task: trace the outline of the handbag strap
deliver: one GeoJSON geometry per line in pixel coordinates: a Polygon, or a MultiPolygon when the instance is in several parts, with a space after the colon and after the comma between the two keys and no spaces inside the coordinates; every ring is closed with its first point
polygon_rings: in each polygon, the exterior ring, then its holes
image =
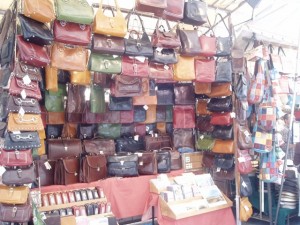
{"type": "MultiPolygon", "coordinates": [[[[160,18],[158,20],[157,18],[156,28],[156,32],[158,32],[160,27],[162,27],[164,30],[165,33],[167,31],[165,30],[163,25],[160,25],[159,27],[160,22],[164,19],[160,18]]],[[[167,26],[169,30],[170,31],[171,31],[171,27],[168,21],[168,20],[165,19],[167,26]]]]}
{"type": "Polygon", "coordinates": [[[146,32],[144,26],[143,20],[141,19],[140,15],[135,13],[134,10],[131,10],[127,15],[125,19],[127,20],[127,30],[129,30],[129,25],[130,19],[132,15],[136,15],[138,18],[140,22],[142,27],[142,30],[145,34],[146,32]]]}
{"type": "MultiPolygon", "coordinates": [[[[99,5],[99,9],[97,13],[99,12],[99,13],[103,14],[105,9],[103,11],[103,0],[100,0],[99,5]]],[[[121,14],[121,12],[118,2],[118,0],[114,0],[115,4],[115,9],[116,7],[117,14],[121,14]]],[[[113,15],[114,16],[115,16],[114,13],[114,11],[111,5],[110,4],[108,8],[112,11],[113,15]]]]}
{"type": "MultiPolygon", "coordinates": [[[[218,16],[222,19],[218,22],[222,21],[222,23],[223,23],[225,27],[228,32],[228,33],[230,37],[230,33],[229,29],[226,24],[223,17],[219,12],[218,14],[216,14],[214,21],[214,25],[212,26],[216,26],[217,24],[217,18],[218,16]]],[[[213,28],[210,29],[213,31],[213,28]]]]}

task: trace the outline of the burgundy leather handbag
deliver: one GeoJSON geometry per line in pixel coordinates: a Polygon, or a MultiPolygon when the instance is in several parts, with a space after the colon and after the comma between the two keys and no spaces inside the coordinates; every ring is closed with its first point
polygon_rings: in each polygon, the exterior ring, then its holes
{"type": "Polygon", "coordinates": [[[30,80],[38,81],[42,81],[42,77],[40,69],[36,67],[29,65],[26,64],[22,62],[16,62],[15,66],[15,70],[14,72],[16,77],[24,79],[23,78],[27,75],[29,76],[30,80]]]}
{"type": "Polygon", "coordinates": [[[212,125],[216,125],[227,126],[232,124],[233,123],[233,119],[231,118],[231,114],[230,112],[227,112],[223,113],[212,113],[210,122],[212,125]]]}
{"type": "Polygon", "coordinates": [[[147,77],[149,76],[149,72],[148,59],[144,59],[146,60],[143,62],[131,57],[127,56],[123,56],[122,59],[122,75],[138,77],[147,77]]]}
{"type": "Polygon", "coordinates": [[[113,96],[118,97],[126,97],[141,96],[143,91],[143,83],[142,79],[138,77],[134,77],[119,75],[115,77],[115,82],[111,87],[111,92],[113,96]]]}
{"type": "Polygon", "coordinates": [[[172,83],[173,79],[173,67],[170,65],[165,65],[157,63],[150,62],[149,65],[149,78],[160,80],[170,80],[170,83],[172,83]]]}
{"type": "Polygon", "coordinates": [[[55,20],[53,24],[53,29],[54,37],[55,41],[67,44],[86,46],[90,44],[91,40],[91,36],[92,32],[91,33],[91,28],[89,25],[73,23],[71,22],[61,21],[55,20]]]}
{"type": "Polygon", "coordinates": [[[22,168],[14,169],[10,168],[5,171],[2,176],[2,183],[9,186],[12,185],[21,185],[28,184],[32,183],[36,181],[36,175],[34,171],[34,167],[32,166],[28,168],[22,168]]]}
{"type": "Polygon", "coordinates": [[[67,116],[67,121],[71,123],[81,123],[82,119],[82,114],[85,108],[85,90],[86,90],[85,86],[81,85],[75,85],[69,84],[68,87],[67,110],[66,108],[67,116]]]}
{"type": "Polygon", "coordinates": [[[26,96],[27,97],[29,97],[34,98],[39,100],[43,98],[42,97],[40,89],[37,81],[31,81],[31,83],[29,84],[25,84],[23,80],[24,79],[20,79],[14,76],[14,77],[11,78],[11,81],[9,89],[9,93],[12,95],[21,96],[22,91],[25,90],[26,96]]]}
{"type": "Polygon", "coordinates": [[[201,51],[200,55],[202,55],[208,57],[214,56],[216,53],[216,37],[213,37],[202,35],[199,38],[199,42],[201,47],[201,51]]]}
{"type": "Polygon", "coordinates": [[[96,139],[88,140],[84,140],[83,143],[84,150],[86,153],[99,154],[103,154],[106,156],[113,155],[116,153],[115,148],[115,144],[113,139],[104,139],[98,138],[96,139]]]}
{"type": "Polygon", "coordinates": [[[241,174],[247,174],[252,173],[253,169],[251,161],[252,161],[252,159],[250,155],[248,150],[238,150],[238,157],[237,164],[238,170],[240,173],[241,174]]]}
{"type": "Polygon", "coordinates": [[[86,155],[82,160],[82,172],[80,177],[81,181],[85,183],[89,183],[95,181],[106,178],[107,175],[106,158],[104,155],[86,155]]]}
{"type": "Polygon", "coordinates": [[[214,126],[210,123],[211,119],[211,117],[206,115],[207,116],[198,116],[196,120],[196,128],[197,128],[199,132],[212,132],[214,128],[214,126]]]}
{"type": "Polygon", "coordinates": [[[201,82],[210,83],[215,81],[215,71],[216,73],[215,60],[213,59],[195,59],[194,64],[195,62],[195,80],[199,82],[201,82]]]}
{"type": "Polygon", "coordinates": [[[194,86],[191,84],[175,84],[174,89],[175,100],[175,104],[180,105],[194,105],[195,103],[195,97],[194,86]]]}
{"type": "Polygon", "coordinates": [[[186,105],[182,106],[178,105],[175,105],[173,108],[173,127],[176,128],[195,128],[195,109],[194,105],[186,105]]]}
{"type": "Polygon", "coordinates": [[[138,171],[140,175],[153,175],[157,174],[157,167],[156,152],[139,152],[135,154],[139,155],[138,156],[138,171]]]}
{"type": "Polygon", "coordinates": [[[173,144],[175,149],[178,149],[184,147],[188,147],[194,149],[195,145],[194,144],[194,138],[193,129],[174,129],[173,134],[173,144]]]}
{"type": "Polygon", "coordinates": [[[0,163],[2,166],[11,167],[18,166],[20,167],[27,166],[31,165],[33,161],[32,156],[31,149],[17,150],[9,150],[1,149],[0,152],[0,163]]]}
{"type": "Polygon", "coordinates": [[[95,34],[93,35],[92,44],[92,51],[95,52],[102,54],[122,55],[124,54],[125,50],[124,42],[124,38],[109,36],[95,34]]]}
{"type": "Polygon", "coordinates": [[[16,205],[0,204],[0,221],[9,221],[13,223],[26,223],[30,220],[32,213],[32,206],[31,208],[30,204],[20,205],[16,205]]]}
{"type": "Polygon", "coordinates": [[[164,11],[163,14],[163,18],[173,21],[177,21],[183,19],[184,9],[184,0],[167,0],[167,7],[164,11]]]}
{"type": "Polygon", "coordinates": [[[77,156],[81,153],[82,153],[82,149],[81,140],[79,139],[49,139],[47,140],[48,148],[48,156],[50,160],[56,160],[61,158],[77,156]]]}
{"type": "Polygon", "coordinates": [[[130,111],[120,111],[120,123],[124,124],[133,123],[134,121],[134,111],[132,110],[128,110],[130,111]]]}
{"type": "Polygon", "coordinates": [[[167,0],[137,0],[136,2],[135,9],[138,11],[154,13],[155,15],[160,16],[163,14],[164,9],[168,8],[167,7],[167,0]]]}

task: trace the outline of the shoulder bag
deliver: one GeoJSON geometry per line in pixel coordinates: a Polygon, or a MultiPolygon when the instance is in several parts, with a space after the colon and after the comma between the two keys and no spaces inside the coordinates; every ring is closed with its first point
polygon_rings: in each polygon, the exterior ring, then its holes
{"type": "Polygon", "coordinates": [[[8,169],[3,173],[2,178],[2,183],[9,186],[12,185],[19,185],[30,184],[36,181],[35,171],[34,170],[34,166],[32,166],[28,168],[24,168],[12,169],[13,168],[8,169]]]}
{"type": "Polygon", "coordinates": [[[214,146],[215,142],[215,140],[211,135],[203,134],[199,134],[196,143],[196,148],[199,150],[211,151],[214,146]]]}
{"type": "Polygon", "coordinates": [[[120,153],[119,154],[107,157],[108,173],[109,177],[110,176],[127,177],[138,176],[138,155],[134,154],[120,153]]]}
{"type": "Polygon", "coordinates": [[[201,48],[201,54],[202,56],[211,57],[215,55],[216,53],[216,37],[212,36],[201,35],[199,38],[199,40],[201,48]]]}
{"type": "Polygon", "coordinates": [[[217,61],[216,69],[216,73],[215,82],[232,82],[232,69],[231,60],[226,60],[228,61],[217,61]]]}
{"type": "Polygon", "coordinates": [[[48,23],[54,20],[55,18],[55,14],[53,5],[52,1],[48,0],[38,0],[34,1],[30,0],[24,0],[23,3],[23,12],[22,12],[25,16],[33,19],[40,22],[44,23],[48,23]]]}
{"type": "Polygon", "coordinates": [[[156,175],[157,173],[157,165],[156,152],[138,152],[134,154],[137,154],[138,156],[138,171],[139,175],[156,175]]]}
{"type": "Polygon", "coordinates": [[[232,124],[233,122],[233,120],[231,116],[230,112],[226,112],[224,113],[212,113],[210,122],[212,125],[216,125],[227,126],[232,124]]]}
{"type": "Polygon", "coordinates": [[[195,78],[194,59],[194,57],[179,56],[178,54],[178,63],[174,65],[174,80],[177,81],[193,81],[195,78]]]}
{"type": "Polygon", "coordinates": [[[58,89],[55,93],[55,91],[46,91],[45,94],[45,106],[47,110],[47,112],[64,112],[64,98],[65,98],[67,94],[65,85],[60,84],[58,85],[58,89]]]}
{"type": "Polygon", "coordinates": [[[194,86],[191,84],[176,84],[175,83],[174,88],[175,104],[178,105],[194,105],[195,103],[195,97],[194,86]]]}
{"type": "Polygon", "coordinates": [[[41,144],[38,133],[35,131],[33,132],[22,132],[19,134],[15,134],[10,132],[6,132],[5,134],[4,145],[4,149],[9,150],[19,150],[26,149],[37,148],[41,147],[41,144]]]}
{"type": "Polygon", "coordinates": [[[202,1],[188,0],[189,1],[185,1],[184,8],[184,18],[181,20],[185,23],[190,24],[196,26],[200,26],[203,24],[207,22],[207,6],[206,2],[202,1]]]}
{"type": "Polygon", "coordinates": [[[100,180],[106,178],[107,174],[106,161],[106,156],[102,155],[86,155],[82,160],[82,174],[81,176],[82,182],[87,183],[100,180]]]}
{"type": "Polygon", "coordinates": [[[144,0],[137,0],[135,5],[135,9],[138,11],[154,13],[155,15],[160,16],[163,14],[164,9],[168,8],[167,7],[167,0],[148,0],[150,1],[144,0]]]}
{"type": "Polygon", "coordinates": [[[32,208],[30,204],[18,205],[12,205],[0,204],[0,220],[3,221],[9,221],[12,223],[27,223],[31,218],[32,212],[32,208]]]}
{"type": "Polygon", "coordinates": [[[211,93],[211,85],[214,83],[203,83],[195,81],[195,94],[203,94],[207,95],[211,93]]]}
{"type": "Polygon", "coordinates": [[[173,109],[173,124],[174,128],[195,128],[195,107],[192,105],[184,105],[186,106],[175,105],[173,109]]]}
{"type": "Polygon", "coordinates": [[[195,59],[195,73],[196,81],[201,82],[210,83],[215,81],[216,66],[215,61],[214,59],[195,59]]]}
{"type": "Polygon", "coordinates": [[[194,138],[193,129],[176,129],[176,127],[173,131],[173,146],[176,150],[177,149],[184,147],[189,147],[193,149],[194,149],[194,138]]]}
{"type": "Polygon", "coordinates": [[[242,150],[251,149],[253,148],[253,145],[252,136],[249,129],[247,125],[246,124],[244,125],[239,125],[237,131],[237,142],[238,148],[242,150]]]}
{"type": "MultiPolygon", "coordinates": [[[[28,201],[29,193],[29,188],[26,186],[12,187],[1,185],[0,188],[0,203],[7,204],[24,204],[28,201]]],[[[3,215],[2,213],[1,215],[3,215]]]]}
{"type": "Polygon", "coordinates": [[[201,47],[198,38],[198,34],[197,30],[190,30],[180,29],[178,26],[177,31],[177,32],[180,38],[181,43],[180,54],[183,56],[188,56],[190,57],[194,56],[198,56],[201,52],[201,47]]]}
{"type": "Polygon", "coordinates": [[[173,21],[177,21],[183,19],[184,9],[184,0],[167,0],[167,6],[164,11],[163,14],[163,18],[173,21]]]}
{"type": "Polygon", "coordinates": [[[96,34],[93,35],[92,44],[92,51],[97,53],[104,54],[119,55],[123,55],[125,51],[124,40],[124,38],[116,37],[112,36],[108,36],[96,34]]]}
{"type": "Polygon", "coordinates": [[[249,153],[249,150],[238,150],[238,154],[237,165],[238,170],[240,174],[248,174],[252,173],[253,169],[251,161],[252,161],[252,159],[249,153]]]}

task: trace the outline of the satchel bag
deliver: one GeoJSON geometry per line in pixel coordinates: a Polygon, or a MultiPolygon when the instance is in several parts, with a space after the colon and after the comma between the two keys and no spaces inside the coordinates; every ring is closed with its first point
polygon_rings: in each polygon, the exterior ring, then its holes
{"type": "Polygon", "coordinates": [[[139,122],[144,122],[146,119],[146,111],[143,106],[134,106],[134,122],[138,123],[139,122]]]}
{"type": "Polygon", "coordinates": [[[71,22],[81,24],[91,24],[93,23],[94,15],[93,9],[88,3],[86,0],[79,1],[75,0],[63,1],[65,0],[57,0],[55,1],[56,13],[56,18],[57,20],[71,22]]]}
{"type": "Polygon", "coordinates": [[[215,112],[230,112],[232,109],[232,101],[231,96],[227,96],[229,97],[221,98],[214,98],[210,99],[210,100],[207,105],[207,109],[210,111],[215,112]]]}
{"type": "Polygon", "coordinates": [[[196,111],[197,115],[210,115],[211,113],[207,108],[208,100],[206,99],[198,99],[196,105],[196,111]]]}
{"type": "Polygon", "coordinates": [[[16,113],[9,113],[8,119],[8,123],[7,130],[12,132],[15,131],[29,131],[44,130],[44,128],[42,120],[40,115],[38,114],[24,114],[22,117],[20,114],[16,113]]]}
{"type": "Polygon", "coordinates": [[[46,65],[50,64],[50,58],[45,47],[44,47],[25,41],[24,38],[20,35],[17,36],[17,40],[18,52],[20,61],[22,61],[27,64],[38,67],[45,67],[46,65]]]}
{"type": "Polygon", "coordinates": [[[67,158],[58,160],[55,167],[54,183],[57,185],[67,185],[72,184],[79,183],[80,162],[78,157],[70,157],[72,158],[67,158]]]}
{"type": "Polygon", "coordinates": [[[154,13],[155,15],[160,16],[163,14],[164,9],[168,8],[167,7],[167,0],[152,0],[148,1],[144,0],[137,0],[135,5],[135,9],[138,11],[154,13]]]}
{"type": "Polygon", "coordinates": [[[196,148],[199,150],[204,150],[208,151],[212,150],[213,146],[214,146],[215,140],[211,135],[201,134],[200,134],[196,142],[196,148]]]}
{"type": "Polygon", "coordinates": [[[174,88],[175,104],[178,105],[194,105],[195,103],[195,97],[194,90],[194,86],[190,84],[175,84],[174,88]]]}
{"type": "Polygon", "coordinates": [[[123,154],[119,153],[119,154],[111,156],[110,155],[107,159],[108,167],[108,175],[111,176],[125,177],[138,176],[138,156],[135,154],[123,154]]]}
{"type": "Polygon", "coordinates": [[[59,69],[73,71],[87,71],[88,54],[88,50],[85,49],[81,47],[73,47],[75,48],[66,47],[64,44],[56,43],[52,45],[51,54],[51,66],[59,69]]]}
{"type": "Polygon", "coordinates": [[[231,61],[229,60],[225,61],[221,61],[217,62],[216,71],[215,83],[216,82],[232,82],[232,70],[231,61]]]}
{"type": "Polygon", "coordinates": [[[207,96],[211,98],[221,97],[226,96],[231,96],[232,94],[232,88],[231,83],[212,83],[210,93],[206,93],[207,96]]]}
{"type": "Polygon", "coordinates": [[[8,112],[19,113],[21,108],[23,109],[25,113],[38,114],[42,113],[38,102],[36,99],[30,98],[23,99],[20,97],[13,96],[9,96],[9,97],[7,105],[7,110],[8,112]]]}
{"type": "Polygon", "coordinates": [[[248,197],[242,197],[240,200],[240,208],[239,210],[240,218],[239,218],[240,220],[245,222],[249,220],[249,217],[250,219],[253,213],[252,205],[249,200],[248,197]]]}
{"type": "Polygon", "coordinates": [[[25,84],[23,80],[24,79],[20,79],[14,76],[11,79],[10,83],[9,92],[12,96],[13,95],[21,96],[22,91],[25,92],[26,97],[29,97],[34,98],[39,100],[43,98],[42,97],[40,89],[37,81],[31,81],[31,83],[29,84],[25,84]]]}
{"type": "Polygon", "coordinates": [[[160,83],[166,80],[167,83],[171,83],[174,82],[173,77],[173,67],[171,66],[165,65],[158,63],[149,62],[149,78],[152,79],[156,79],[156,83],[160,83]]]}
{"type": "Polygon", "coordinates": [[[215,55],[216,53],[216,37],[212,36],[201,35],[199,38],[199,42],[201,47],[201,54],[202,56],[211,57],[215,55]]]}
{"type": "Polygon", "coordinates": [[[169,149],[164,149],[164,148],[157,151],[156,150],[157,167],[158,167],[157,169],[158,173],[169,173],[171,170],[171,154],[169,149]]]}
{"type": "Polygon", "coordinates": [[[12,223],[27,223],[31,218],[32,212],[32,208],[29,204],[21,205],[10,205],[0,204],[0,220],[3,221],[9,221],[12,223]]]}
{"type": "Polygon", "coordinates": [[[46,91],[45,94],[45,106],[48,112],[64,112],[64,99],[67,94],[65,85],[59,84],[58,87],[58,91],[54,92],[55,91],[46,91]]]}
{"type": "Polygon", "coordinates": [[[185,2],[184,7],[184,18],[181,20],[185,23],[190,24],[196,26],[200,26],[205,23],[207,22],[207,4],[203,1],[202,1],[189,0],[185,2]]]}
{"type": "Polygon", "coordinates": [[[186,106],[175,105],[173,109],[173,127],[176,128],[195,128],[195,107],[192,105],[184,105],[186,106]]]}
{"type": "Polygon", "coordinates": [[[194,138],[193,129],[174,129],[173,132],[173,146],[176,150],[177,149],[184,147],[188,147],[194,149],[194,138]]]}
{"type": "Polygon", "coordinates": [[[212,133],[212,137],[216,139],[220,139],[227,140],[233,139],[233,127],[231,126],[214,126],[214,129],[212,133]]]}
{"type": "Polygon", "coordinates": [[[122,59],[122,75],[128,76],[141,77],[147,77],[149,76],[149,72],[148,59],[145,59],[144,62],[142,62],[138,60],[133,57],[125,56],[123,56],[122,59]]]}
{"type": "Polygon", "coordinates": [[[40,22],[44,23],[48,23],[55,19],[55,14],[53,4],[50,0],[38,0],[34,1],[30,0],[24,0],[23,3],[23,12],[22,12],[25,16],[33,19],[40,22]]]}
{"type": "Polygon", "coordinates": [[[227,126],[232,124],[233,122],[233,120],[230,113],[228,112],[224,112],[226,113],[212,113],[210,122],[212,125],[216,125],[227,126]]]}
{"type": "Polygon", "coordinates": [[[107,174],[106,161],[106,157],[103,155],[86,155],[82,160],[82,174],[81,176],[82,182],[87,183],[88,183],[100,180],[106,178],[107,174]]]}
{"type": "Polygon", "coordinates": [[[253,169],[251,161],[252,161],[252,159],[250,155],[248,150],[238,150],[238,155],[237,164],[238,170],[240,174],[247,174],[252,173],[253,169]]]}
{"type": "Polygon", "coordinates": [[[92,51],[97,53],[104,54],[119,55],[123,55],[125,51],[124,40],[124,38],[109,36],[95,34],[93,35],[92,44],[92,51]]]}
{"type": "Polygon", "coordinates": [[[9,150],[19,150],[33,148],[37,148],[41,147],[41,145],[38,133],[36,132],[21,132],[21,134],[16,134],[8,132],[5,133],[4,145],[4,149],[9,150]]]}
{"type": "Polygon", "coordinates": [[[195,59],[195,73],[196,81],[201,82],[210,83],[215,81],[216,66],[215,61],[214,59],[195,59]]]}
{"type": "Polygon", "coordinates": [[[107,8],[110,9],[113,15],[113,17],[109,17],[104,14],[104,12],[102,4],[103,0],[100,0],[99,7],[96,14],[94,18],[93,28],[93,32],[97,34],[107,35],[112,36],[120,37],[122,38],[126,35],[127,31],[126,22],[119,7],[118,2],[117,0],[113,1],[115,2],[116,9],[116,13],[113,11],[111,7],[107,8]]]}
{"type": "Polygon", "coordinates": [[[46,186],[53,185],[54,183],[54,174],[56,161],[50,160],[45,160],[39,159],[41,160],[35,160],[35,164],[36,176],[41,186],[46,186]],[[48,167],[45,166],[47,165],[48,167]],[[50,168],[49,166],[50,164],[50,168]]]}
{"type": "Polygon", "coordinates": [[[179,56],[178,57],[178,63],[174,65],[174,80],[177,81],[191,81],[195,79],[194,59],[193,57],[179,56]]]}
{"type": "Polygon", "coordinates": [[[25,167],[31,165],[33,161],[31,151],[32,150],[28,149],[14,150],[15,151],[2,149],[0,151],[0,162],[2,166],[9,167],[19,166],[20,167],[25,167]]]}
{"type": "Polygon", "coordinates": [[[167,7],[164,11],[163,14],[163,18],[173,21],[177,21],[182,19],[183,18],[184,8],[184,0],[167,0],[167,7]]]}
{"type": "Polygon", "coordinates": [[[216,139],[215,142],[215,144],[212,150],[212,152],[216,153],[225,154],[234,154],[233,141],[234,140],[224,140],[216,139]]]}
{"type": "Polygon", "coordinates": [[[138,155],[138,171],[139,175],[156,175],[157,173],[157,165],[156,152],[139,152],[135,153],[138,155]]]}
{"type": "Polygon", "coordinates": [[[143,89],[143,83],[141,78],[135,77],[126,76],[120,75],[122,76],[116,76],[115,79],[115,84],[112,86],[111,91],[113,96],[118,97],[129,97],[138,96],[142,95],[143,89]]]}
{"type": "Polygon", "coordinates": [[[201,51],[201,47],[198,38],[198,34],[197,30],[189,30],[179,29],[179,27],[178,26],[177,32],[181,42],[180,54],[183,56],[188,56],[190,57],[199,55],[201,51]]]}
{"type": "Polygon", "coordinates": [[[97,139],[87,140],[83,140],[83,144],[84,150],[86,153],[93,154],[102,154],[106,156],[113,155],[116,153],[114,140],[112,139],[101,139],[95,138],[97,139]]]}
{"type": "Polygon", "coordinates": [[[150,136],[148,135],[144,137],[145,146],[145,150],[147,151],[156,150],[166,147],[171,147],[172,145],[171,137],[167,134],[158,134],[154,136],[150,136]]]}
{"type": "Polygon", "coordinates": [[[121,59],[119,56],[115,57],[111,55],[105,55],[94,53],[93,52],[90,56],[89,63],[90,70],[93,71],[109,74],[120,74],[122,70],[121,69],[121,59]]]}
{"type": "Polygon", "coordinates": [[[98,124],[97,135],[103,138],[114,139],[120,137],[121,133],[121,124],[117,123],[113,124],[109,123],[105,124],[98,124]]]}
{"type": "Polygon", "coordinates": [[[238,126],[237,135],[237,144],[238,148],[242,150],[251,149],[253,148],[253,145],[252,136],[249,129],[247,125],[240,125],[238,126]]]}
{"type": "Polygon", "coordinates": [[[128,137],[124,136],[124,137],[119,138],[115,140],[116,144],[116,152],[129,152],[133,153],[137,151],[143,151],[145,148],[144,144],[144,140],[140,138],[137,139],[137,140],[132,137],[128,137]]]}
{"type": "Polygon", "coordinates": [[[14,169],[6,169],[2,176],[2,183],[9,186],[12,185],[19,185],[30,184],[34,182],[36,180],[34,168],[33,166],[30,166],[32,167],[20,169],[22,168],[14,169]]]}
{"type": "Polygon", "coordinates": [[[154,51],[153,57],[151,58],[151,62],[158,63],[166,65],[175,64],[178,62],[177,57],[177,56],[174,49],[161,49],[155,48],[154,51]]]}
{"type": "Polygon", "coordinates": [[[61,21],[55,20],[53,24],[53,32],[55,41],[58,42],[67,44],[83,46],[87,46],[90,44],[92,35],[91,26],[85,24],[81,24],[63,21],[61,21]]]}
{"type": "MultiPolygon", "coordinates": [[[[24,204],[28,201],[29,189],[27,186],[12,187],[1,185],[0,188],[0,203],[7,204],[24,204]]],[[[3,215],[2,212],[1,215],[3,215]]]]}
{"type": "Polygon", "coordinates": [[[47,139],[48,151],[48,156],[50,160],[56,160],[62,158],[75,156],[79,156],[79,155],[82,151],[82,147],[80,139],[49,139],[48,141],[47,139]]]}
{"type": "Polygon", "coordinates": [[[46,90],[51,90],[49,91],[57,92],[58,90],[58,69],[56,68],[50,67],[52,66],[47,65],[45,69],[45,80],[46,90]]]}

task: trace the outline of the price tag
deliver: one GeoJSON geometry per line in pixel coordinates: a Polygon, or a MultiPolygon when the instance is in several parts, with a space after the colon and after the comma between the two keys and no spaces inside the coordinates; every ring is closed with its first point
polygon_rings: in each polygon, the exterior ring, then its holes
{"type": "Polygon", "coordinates": [[[31,80],[29,76],[27,75],[26,74],[23,78],[23,81],[25,85],[29,85],[31,82],[31,80]]]}
{"type": "Polygon", "coordinates": [[[144,63],[146,58],[142,56],[137,56],[134,58],[143,63],[144,63]]]}
{"type": "Polygon", "coordinates": [[[144,105],[143,108],[147,111],[149,107],[146,105],[144,105]]]}
{"type": "Polygon", "coordinates": [[[24,116],[25,112],[24,108],[21,106],[18,113],[22,116],[24,116]]]}
{"type": "Polygon", "coordinates": [[[21,95],[22,99],[26,99],[27,95],[25,90],[24,89],[21,91],[21,95]]]}
{"type": "Polygon", "coordinates": [[[137,157],[142,157],[143,153],[140,152],[134,153],[139,156],[137,157]]]}
{"type": "Polygon", "coordinates": [[[169,66],[168,65],[164,65],[164,69],[167,70],[169,70],[169,66]]]}
{"type": "Polygon", "coordinates": [[[249,207],[245,205],[244,207],[246,211],[249,211],[250,210],[249,207]]]}
{"type": "Polygon", "coordinates": [[[141,166],[143,166],[143,161],[140,161],[139,164],[141,166]]]}
{"type": "Polygon", "coordinates": [[[246,131],[245,129],[244,133],[246,136],[250,136],[250,134],[247,129],[246,131]]]}
{"type": "Polygon", "coordinates": [[[238,160],[240,163],[245,162],[246,162],[245,157],[239,157],[238,160]]]}
{"type": "Polygon", "coordinates": [[[185,157],[185,162],[188,163],[191,161],[189,156],[187,157],[185,157]]]}
{"type": "Polygon", "coordinates": [[[87,87],[84,93],[85,97],[86,102],[87,101],[90,101],[90,97],[91,91],[90,87],[87,87]]]}
{"type": "Polygon", "coordinates": [[[160,52],[164,49],[160,47],[157,47],[155,50],[155,51],[160,52]]]}
{"type": "Polygon", "coordinates": [[[242,186],[246,188],[247,186],[247,185],[243,180],[242,185],[242,186]]]}
{"type": "Polygon", "coordinates": [[[99,154],[104,154],[104,152],[102,151],[98,151],[101,153],[99,154]]]}
{"type": "Polygon", "coordinates": [[[148,132],[150,128],[147,126],[146,127],[146,131],[148,132]]]}
{"type": "Polygon", "coordinates": [[[231,118],[235,118],[236,116],[235,112],[231,112],[230,114],[231,118]]]}
{"type": "Polygon", "coordinates": [[[0,175],[1,177],[6,170],[5,167],[1,166],[0,167],[0,175]]]}
{"type": "Polygon", "coordinates": [[[21,132],[19,131],[14,131],[11,133],[16,134],[21,134],[21,132]]]}
{"type": "Polygon", "coordinates": [[[221,168],[219,166],[217,169],[217,172],[220,172],[221,170],[221,168]]]}
{"type": "Polygon", "coordinates": [[[157,85],[156,87],[155,85],[155,91],[159,90],[158,89],[157,85]]]}
{"type": "Polygon", "coordinates": [[[154,137],[158,137],[158,134],[156,133],[155,132],[154,137]]]}
{"type": "Polygon", "coordinates": [[[45,166],[47,170],[51,170],[52,168],[49,162],[48,161],[44,163],[45,166]]]}
{"type": "Polygon", "coordinates": [[[113,58],[118,58],[120,56],[116,55],[113,55],[113,58]]]}
{"type": "Polygon", "coordinates": [[[204,137],[204,135],[201,135],[200,137],[201,141],[204,137]]]}
{"type": "Polygon", "coordinates": [[[138,141],[139,139],[139,135],[135,135],[134,138],[135,141],[138,141]]]}

